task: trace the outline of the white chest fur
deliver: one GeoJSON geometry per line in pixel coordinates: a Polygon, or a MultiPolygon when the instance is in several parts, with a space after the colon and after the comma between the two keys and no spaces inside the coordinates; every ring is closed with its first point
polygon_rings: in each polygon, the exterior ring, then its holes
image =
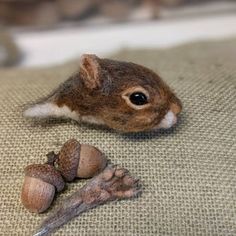
{"type": "Polygon", "coordinates": [[[28,109],[24,112],[24,116],[32,118],[38,118],[57,117],[65,117],[70,118],[74,120],[80,121],[81,120],[85,122],[96,124],[104,124],[104,122],[100,119],[93,116],[82,116],[77,112],[73,111],[67,106],[58,107],[56,104],[52,103],[45,103],[41,104],[38,104],[28,109]]]}

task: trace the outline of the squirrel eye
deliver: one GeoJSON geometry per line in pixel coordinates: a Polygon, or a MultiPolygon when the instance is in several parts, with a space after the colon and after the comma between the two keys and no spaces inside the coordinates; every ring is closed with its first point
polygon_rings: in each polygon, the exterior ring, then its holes
{"type": "Polygon", "coordinates": [[[143,105],[148,103],[148,101],[147,97],[144,93],[140,92],[134,92],[136,93],[132,93],[129,98],[132,103],[136,105],[143,105]]]}

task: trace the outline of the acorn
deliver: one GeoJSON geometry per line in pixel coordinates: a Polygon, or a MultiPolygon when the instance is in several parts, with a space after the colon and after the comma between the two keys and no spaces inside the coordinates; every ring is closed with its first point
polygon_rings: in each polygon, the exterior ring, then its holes
{"type": "Polygon", "coordinates": [[[48,164],[33,164],[25,167],[25,177],[22,189],[21,197],[21,201],[24,206],[31,212],[39,213],[43,212],[48,209],[52,202],[54,198],[56,192],[62,191],[65,185],[65,182],[60,174],[52,165],[48,164]]]}
{"type": "Polygon", "coordinates": [[[59,171],[62,175],[66,181],[73,181],[76,177],[83,178],[90,178],[101,172],[105,168],[107,163],[107,159],[101,151],[95,147],[87,144],[80,144],[76,139],[71,139],[64,144],[61,149],[58,156],[57,162],[59,171]]]}

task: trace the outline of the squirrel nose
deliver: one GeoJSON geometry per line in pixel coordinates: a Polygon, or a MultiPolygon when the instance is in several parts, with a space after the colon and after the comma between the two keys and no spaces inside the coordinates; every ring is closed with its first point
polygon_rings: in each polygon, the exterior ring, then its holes
{"type": "Polygon", "coordinates": [[[182,106],[175,103],[172,103],[170,106],[170,110],[175,114],[173,115],[178,115],[181,111],[182,110],[182,106]]]}

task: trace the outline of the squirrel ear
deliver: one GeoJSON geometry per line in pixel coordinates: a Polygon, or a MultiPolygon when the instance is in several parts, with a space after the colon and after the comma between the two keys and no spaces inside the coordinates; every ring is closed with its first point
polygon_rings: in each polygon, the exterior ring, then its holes
{"type": "Polygon", "coordinates": [[[99,63],[100,58],[93,54],[84,54],[81,56],[80,67],[80,73],[83,75],[81,79],[83,79],[84,82],[87,87],[93,89],[100,87],[101,83],[101,67],[99,63]]]}

